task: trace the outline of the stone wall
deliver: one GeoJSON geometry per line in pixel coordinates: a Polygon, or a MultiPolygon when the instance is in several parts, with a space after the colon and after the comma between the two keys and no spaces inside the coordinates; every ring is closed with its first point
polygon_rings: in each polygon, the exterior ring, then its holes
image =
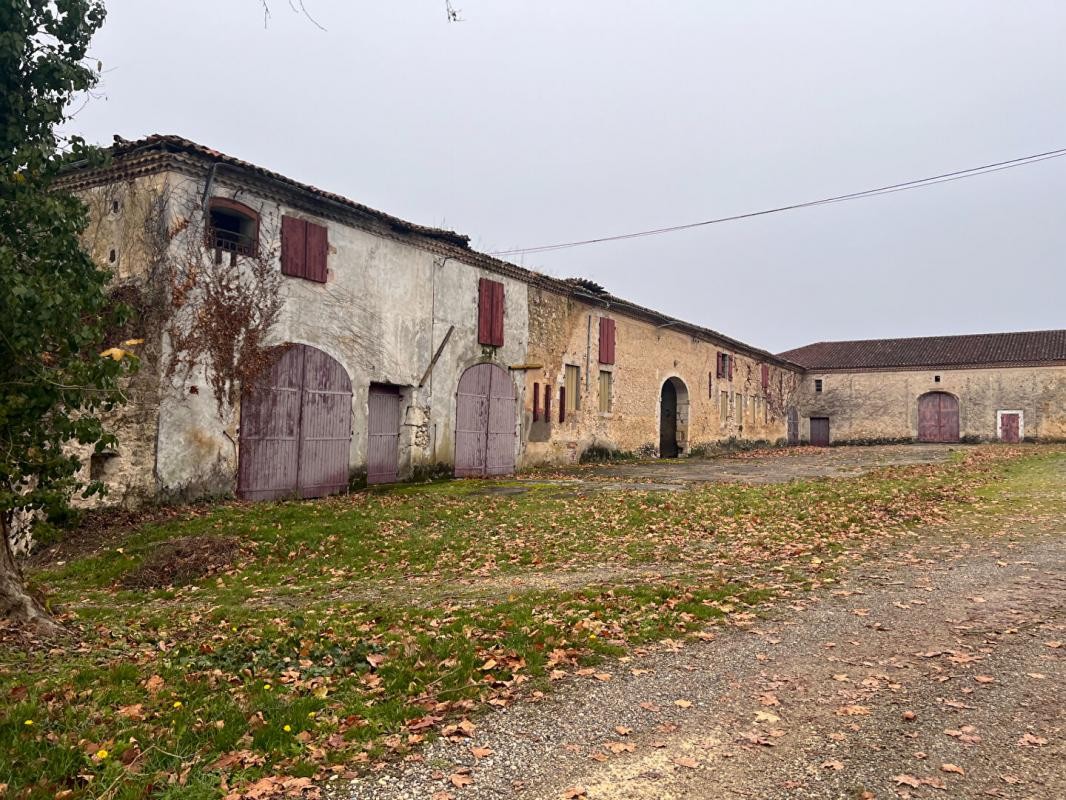
{"type": "Polygon", "coordinates": [[[845,441],[869,439],[911,439],[917,436],[918,398],[929,391],[944,391],[959,399],[960,436],[992,440],[999,438],[997,411],[1021,411],[1024,437],[1046,439],[1066,439],[1066,366],[1034,367],[863,372],[809,373],[802,379],[799,402],[801,416],[800,431],[802,440],[809,440],[810,417],[829,417],[831,441],[845,441]],[[815,392],[815,380],[822,381],[822,392],[815,392]]]}
{"type": "Polygon", "coordinates": [[[663,383],[673,378],[679,388],[679,442],[682,455],[733,438],[774,442],[786,436],[785,410],[799,383],[797,374],[771,365],[769,403],[761,387],[761,361],[719,343],[698,338],[624,314],[590,297],[588,302],[531,285],[529,289],[529,364],[534,368],[527,371],[522,405],[523,465],[575,462],[591,446],[651,456],[659,452],[660,402],[663,383]],[[565,385],[565,365],[577,366],[580,371],[580,407],[560,422],[559,389],[565,385]],[[599,364],[599,317],[614,318],[616,334],[615,364],[599,364]],[[612,394],[610,412],[599,411],[600,370],[611,372],[612,394]],[[730,352],[735,358],[732,381],[716,378],[718,352],[730,352]],[[549,386],[552,399],[550,419],[544,420],[543,387],[549,386]],[[538,389],[539,420],[534,421],[533,387],[538,389]]]}

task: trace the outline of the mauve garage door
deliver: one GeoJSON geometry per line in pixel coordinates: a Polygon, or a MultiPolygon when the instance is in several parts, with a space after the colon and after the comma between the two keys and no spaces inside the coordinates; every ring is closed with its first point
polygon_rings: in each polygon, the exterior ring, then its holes
{"type": "Polygon", "coordinates": [[[464,372],[459,382],[456,399],[455,472],[456,477],[474,477],[511,474],[516,464],[514,460],[517,409],[513,384],[507,370],[488,363],[473,365],[464,372]]]}
{"type": "Polygon", "coordinates": [[[347,488],[351,434],[351,384],[344,367],[326,353],[306,345],[288,345],[265,379],[242,398],[238,479],[238,495],[244,499],[265,500],[292,497],[311,498],[342,492],[347,488]]]}

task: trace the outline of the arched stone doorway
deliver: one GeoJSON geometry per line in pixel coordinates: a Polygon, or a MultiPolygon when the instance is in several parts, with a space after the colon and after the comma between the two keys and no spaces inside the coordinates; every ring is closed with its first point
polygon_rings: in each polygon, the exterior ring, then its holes
{"type": "Polygon", "coordinates": [[[286,347],[270,371],[257,386],[246,392],[242,399],[239,436],[238,495],[243,499],[266,500],[293,497],[310,498],[343,492],[348,486],[351,437],[352,393],[350,378],[342,365],[326,353],[308,345],[292,344],[286,347]]]}
{"type": "Polygon", "coordinates": [[[661,389],[660,404],[660,421],[659,454],[660,458],[676,458],[685,451],[687,444],[687,431],[689,400],[687,387],[679,377],[671,377],[664,382],[661,389]]]}
{"type": "Polygon", "coordinates": [[[959,400],[953,395],[939,390],[921,395],[918,400],[918,414],[917,424],[918,440],[924,442],[958,442],[960,430],[959,400]]]}
{"type": "Polygon", "coordinates": [[[460,477],[475,477],[512,474],[515,468],[515,447],[517,420],[517,406],[514,385],[507,371],[495,364],[481,363],[469,367],[460,378],[456,398],[455,454],[455,476],[460,477]]]}

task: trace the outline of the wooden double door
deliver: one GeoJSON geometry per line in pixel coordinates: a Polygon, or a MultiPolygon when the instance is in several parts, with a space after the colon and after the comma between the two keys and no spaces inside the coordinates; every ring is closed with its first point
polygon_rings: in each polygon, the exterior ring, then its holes
{"type": "Polygon", "coordinates": [[[514,473],[517,418],[517,405],[513,382],[507,371],[495,364],[481,363],[468,368],[460,378],[456,398],[455,456],[454,474],[458,477],[477,477],[509,474],[514,473]]]}
{"type": "Polygon", "coordinates": [[[310,498],[343,492],[348,487],[351,434],[352,392],[350,380],[343,366],[323,351],[303,344],[286,345],[268,374],[242,398],[239,435],[238,496],[251,500],[265,500],[295,497],[310,498]]]}
{"type": "Polygon", "coordinates": [[[957,397],[945,392],[929,392],[918,398],[918,440],[924,442],[958,442],[960,430],[959,413],[959,403],[957,397]]]}

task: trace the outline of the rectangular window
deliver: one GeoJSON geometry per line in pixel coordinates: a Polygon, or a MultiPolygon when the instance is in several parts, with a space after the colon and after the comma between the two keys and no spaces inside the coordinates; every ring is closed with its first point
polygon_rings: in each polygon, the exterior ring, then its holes
{"type": "Polygon", "coordinates": [[[282,216],[282,227],[281,265],[283,274],[322,283],[327,281],[328,231],[326,227],[296,217],[282,216]]]}
{"type": "Polygon", "coordinates": [[[568,413],[576,412],[580,407],[580,367],[573,365],[566,365],[564,374],[565,394],[565,411],[568,413]]]}
{"type": "Polygon", "coordinates": [[[713,381],[713,373],[708,372],[708,399],[714,400],[713,381]]]}
{"type": "Polygon", "coordinates": [[[814,391],[817,393],[821,393],[823,390],[823,383],[822,379],[815,379],[814,384],[814,391]]]}
{"type": "Polygon", "coordinates": [[[610,413],[612,410],[612,373],[609,371],[601,370],[599,376],[599,409],[600,413],[610,413]]]}
{"type": "Polygon", "coordinates": [[[615,321],[609,318],[601,317],[599,320],[599,362],[603,364],[613,365],[615,362],[615,321]]]}
{"type": "Polygon", "coordinates": [[[739,423],[743,424],[746,411],[746,396],[742,394],[737,394],[737,418],[739,423]]]}
{"type": "Polygon", "coordinates": [[[533,422],[538,422],[540,417],[540,384],[536,381],[533,385],[533,422]]]}
{"type": "Polygon", "coordinates": [[[565,386],[559,388],[559,419],[560,423],[565,423],[567,411],[567,391],[565,386]]]}
{"type": "Polygon", "coordinates": [[[720,420],[723,424],[727,421],[729,409],[729,402],[728,393],[725,391],[720,391],[720,401],[719,405],[720,413],[720,420]]]}
{"type": "Polygon", "coordinates": [[[504,320],[504,286],[502,282],[481,278],[479,282],[478,315],[478,344],[498,347],[503,346],[504,342],[503,324],[504,320]]]}
{"type": "Polygon", "coordinates": [[[550,423],[551,417],[551,403],[552,399],[551,390],[552,388],[550,384],[545,384],[544,389],[544,421],[550,423]]]}
{"type": "Polygon", "coordinates": [[[729,375],[729,355],[725,353],[719,352],[717,355],[717,367],[716,374],[719,379],[727,379],[729,375]]]}

